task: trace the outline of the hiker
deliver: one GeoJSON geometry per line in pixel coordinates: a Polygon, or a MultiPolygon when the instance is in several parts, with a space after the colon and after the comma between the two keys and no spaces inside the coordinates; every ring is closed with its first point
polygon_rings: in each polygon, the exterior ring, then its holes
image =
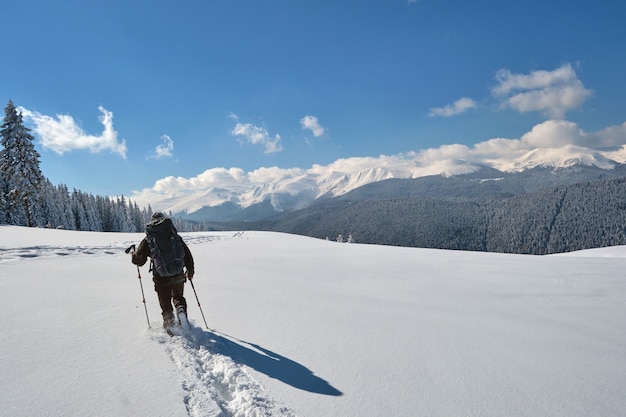
{"type": "Polygon", "coordinates": [[[177,232],[170,218],[167,218],[162,212],[156,212],[151,215],[150,221],[146,226],[146,236],[140,243],[137,250],[132,252],[131,260],[134,265],[143,266],[146,262],[148,257],[151,257],[151,263],[150,270],[153,274],[153,279],[163,317],[163,327],[167,329],[176,324],[172,301],[179,319],[182,313],[186,316],[187,304],[183,295],[185,279],[193,280],[194,272],[194,263],[192,255],[187,246],[177,232]],[[186,271],[182,270],[184,265],[186,271]]]}

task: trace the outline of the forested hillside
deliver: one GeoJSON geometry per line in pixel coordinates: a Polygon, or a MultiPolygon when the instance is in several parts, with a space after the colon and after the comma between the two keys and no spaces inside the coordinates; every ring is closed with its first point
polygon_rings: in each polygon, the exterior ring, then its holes
{"type": "Polygon", "coordinates": [[[351,201],[347,198],[333,199],[287,215],[272,222],[254,224],[254,228],[294,233],[334,240],[339,234],[352,237],[355,242],[403,246],[531,254],[558,253],[589,248],[626,244],[626,178],[622,177],[560,186],[507,198],[451,198],[421,197],[351,201]]]}

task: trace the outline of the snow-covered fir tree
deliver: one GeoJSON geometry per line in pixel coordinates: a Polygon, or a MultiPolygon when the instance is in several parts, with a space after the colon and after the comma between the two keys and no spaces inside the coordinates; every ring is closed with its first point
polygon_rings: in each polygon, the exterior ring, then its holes
{"type": "Polygon", "coordinates": [[[4,176],[1,170],[0,171],[0,224],[6,223],[7,221],[7,210],[5,196],[7,192],[5,185],[4,176]]]}
{"type": "Polygon", "coordinates": [[[5,109],[5,115],[0,132],[0,142],[2,146],[0,153],[0,166],[4,179],[4,190],[5,210],[8,214],[6,219],[9,223],[19,225],[34,226],[38,214],[36,210],[44,178],[39,166],[40,156],[33,145],[34,137],[30,134],[30,130],[24,126],[22,117],[10,99],[5,109]]]}

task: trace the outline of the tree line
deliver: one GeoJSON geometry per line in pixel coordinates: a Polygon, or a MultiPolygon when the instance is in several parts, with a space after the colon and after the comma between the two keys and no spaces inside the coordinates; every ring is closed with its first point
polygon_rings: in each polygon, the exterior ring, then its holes
{"type": "Polygon", "coordinates": [[[22,116],[10,100],[5,108],[5,116],[0,127],[0,218],[0,224],[6,224],[33,227],[47,227],[86,231],[121,232],[142,232],[152,212],[151,207],[140,209],[137,205],[123,196],[114,198],[97,196],[74,189],[70,192],[67,186],[63,184],[55,186],[40,171],[40,155],[34,146],[34,139],[29,129],[24,126],[22,116]]]}

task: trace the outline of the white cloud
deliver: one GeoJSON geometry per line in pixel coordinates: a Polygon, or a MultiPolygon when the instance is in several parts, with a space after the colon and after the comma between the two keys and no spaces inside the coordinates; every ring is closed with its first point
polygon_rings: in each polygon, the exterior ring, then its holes
{"type": "Polygon", "coordinates": [[[98,118],[104,127],[103,132],[98,136],[88,134],[78,125],[70,115],[59,115],[55,118],[22,108],[19,109],[25,118],[34,124],[33,130],[39,137],[44,148],[50,149],[60,155],[66,152],[86,149],[93,153],[108,151],[118,154],[125,159],[127,150],[125,140],[119,141],[117,133],[113,127],[113,113],[101,106],[97,109],[103,114],[98,118]]]}
{"type": "Polygon", "coordinates": [[[528,132],[521,137],[521,142],[527,144],[532,148],[559,148],[567,145],[588,146],[593,145],[590,135],[586,133],[575,123],[563,120],[549,120],[535,126],[528,132]]]}
{"type": "Polygon", "coordinates": [[[300,121],[301,129],[308,129],[312,132],[315,137],[321,137],[325,132],[325,128],[319,124],[319,121],[317,117],[309,115],[305,115],[300,121]]]}
{"type": "Polygon", "coordinates": [[[466,112],[471,109],[477,107],[476,102],[470,98],[464,97],[457,100],[453,103],[442,107],[431,108],[428,116],[435,117],[439,116],[443,117],[447,117],[466,112]]]}
{"type": "Polygon", "coordinates": [[[173,156],[174,142],[168,135],[164,135],[161,137],[162,143],[155,148],[154,152],[149,155],[149,158],[156,159],[168,158],[173,156]]]}
{"type": "Polygon", "coordinates": [[[281,139],[280,135],[277,134],[272,138],[267,130],[263,127],[256,126],[248,123],[242,123],[238,122],[239,118],[234,114],[231,113],[231,118],[238,121],[231,131],[231,135],[237,137],[240,143],[248,142],[254,145],[261,145],[265,148],[264,152],[267,154],[281,152],[283,149],[280,143],[281,139]]]}
{"type": "Polygon", "coordinates": [[[490,166],[496,168],[500,167],[521,156],[529,150],[528,145],[517,139],[494,138],[478,143],[469,149],[469,160],[477,164],[490,166]]]}
{"type": "Polygon", "coordinates": [[[566,64],[552,71],[534,71],[529,74],[514,74],[505,69],[498,71],[495,77],[497,84],[491,91],[494,96],[501,100],[502,105],[510,107],[520,112],[527,112],[538,111],[552,118],[563,119],[568,111],[579,107],[594,93],[590,90],[586,89],[577,76],[570,64],[566,64]]]}
{"type": "Polygon", "coordinates": [[[187,194],[188,191],[195,191],[201,189],[229,187],[233,187],[241,185],[247,185],[247,180],[245,172],[239,168],[233,168],[229,169],[221,168],[215,168],[206,170],[197,176],[189,178],[171,176],[158,180],[153,188],[155,192],[174,196],[187,194]]]}
{"type": "Polygon", "coordinates": [[[381,155],[377,157],[360,157],[342,158],[337,160],[326,166],[315,165],[310,172],[313,172],[317,174],[332,172],[341,173],[347,173],[363,171],[376,167],[384,167],[382,168],[394,167],[398,165],[397,157],[395,156],[381,155]]]}
{"type": "Polygon", "coordinates": [[[233,168],[227,169],[219,167],[206,170],[202,173],[195,177],[192,177],[184,188],[199,189],[214,187],[218,188],[223,187],[229,187],[243,185],[247,185],[248,180],[245,171],[240,168],[233,168]]]}
{"type": "Polygon", "coordinates": [[[453,160],[465,160],[468,158],[470,149],[466,146],[461,144],[455,144],[451,145],[445,145],[438,148],[433,148],[420,151],[415,159],[418,162],[423,165],[429,165],[432,161],[453,160]]]}
{"type": "Polygon", "coordinates": [[[617,126],[611,126],[600,131],[594,136],[596,142],[596,146],[601,147],[610,147],[621,146],[626,144],[626,122],[622,124],[617,126]]]}
{"type": "Polygon", "coordinates": [[[299,177],[300,176],[305,175],[305,171],[299,168],[289,168],[285,169],[277,167],[262,167],[248,173],[247,177],[251,184],[261,185],[270,183],[287,178],[299,177]]]}

